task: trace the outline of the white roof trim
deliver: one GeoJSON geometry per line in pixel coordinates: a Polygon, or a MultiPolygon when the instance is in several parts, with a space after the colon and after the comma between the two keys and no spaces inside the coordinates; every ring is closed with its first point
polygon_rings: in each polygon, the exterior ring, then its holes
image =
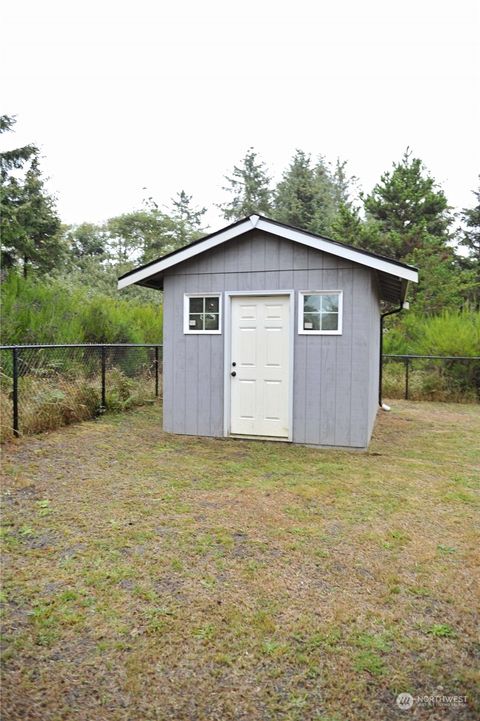
{"type": "Polygon", "coordinates": [[[345,259],[412,282],[418,282],[418,274],[416,270],[399,266],[392,262],[379,258],[373,257],[325,239],[311,236],[303,231],[281,226],[262,218],[257,215],[253,215],[233,228],[228,228],[212,237],[179,251],[173,255],[162,259],[123,278],[118,281],[118,290],[134,284],[209,250],[231,239],[239,236],[255,228],[304,245],[345,259]]]}

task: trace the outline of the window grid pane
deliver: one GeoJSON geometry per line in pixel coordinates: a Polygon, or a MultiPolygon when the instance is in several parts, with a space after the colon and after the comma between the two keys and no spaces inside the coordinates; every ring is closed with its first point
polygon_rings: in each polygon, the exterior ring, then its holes
{"type": "Polygon", "coordinates": [[[219,313],[206,313],[204,317],[204,330],[219,330],[219,313]]]}
{"type": "Polygon", "coordinates": [[[321,296],[321,309],[323,313],[334,312],[338,313],[338,295],[329,294],[321,296]]]}
{"type": "Polygon", "coordinates": [[[304,313],[304,330],[320,330],[320,313],[304,313]]]}
{"type": "Polygon", "coordinates": [[[304,295],[304,312],[319,312],[321,307],[320,302],[321,296],[317,295],[304,295]]]}
{"type": "Polygon", "coordinates": [[[188,296],[188,312],[186,324],[186,332],[202,332],[220,332],[220,296],[188,296]]]}
{"type": "Polygon", "coordinates": [[[204,330],[204,314],[189,314],[189,330],[204,330]]]}
{"type": "Polygon", "coordinates": [[[338,330],[338,313],[322,313],[321,318],[321,329],[324,330],[334,331],[338,330]]]}
{"type": "Polygon", "coordinates": [[[205,300],[205,308],[204,312],[218,314],[219,312],[219,298],[217,297],[207,297],[203,300],[205,300]]]}
{"type": "Polygon", "coordinates": [[[189,300],[189,306],[190,314],[195,313],[195,314],[204,312],[204,298],[198,297],[191,297],[189,300]]]}
{"type": "Polygon", "coordinates": [[[307,331],[323,331],[334,332],[339,330],[339,313],[340,293],[328,293],[306,294],[303,297],[303,330],[307,331]]]}

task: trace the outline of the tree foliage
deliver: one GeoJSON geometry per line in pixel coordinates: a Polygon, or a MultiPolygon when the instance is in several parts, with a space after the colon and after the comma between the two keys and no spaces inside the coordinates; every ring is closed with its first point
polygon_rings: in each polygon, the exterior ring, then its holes
{"type": "MultiPolygon", "coordinates": [[[[39,165],[39,150],[32,144],[15,149],[0,152],[0,228],[2,243],[2,267],[22,266],[25,276],[29,265],[44,272],[60,266],[65,254],[65,248],[60,236],[60,220],[57,213],[55,199],[46,191],[39,165]]],[[[3,115],[0,119],[0,133],[11,131],[15,123],[15,117],[3,115]]]]}
{"type": "Polygon", "coordinates": [[[67,226],[62,229],[73,261],[77,263],[93,258],[100,261],[106,257],[108,249],[107,247],[108,239],[105,227],[86,222],[75,226],[67,226]]]}
{"type": "Polygon", "coordinates": [[[476,203],[475,207],[463,209],[461,217],[465,225],[461,235],[460,244],[468,249],[469,256],[480,264],[480,183],[478,190],[472,191],[476,198],[476,203]]]}
{"type": "Polygon", "coordinates": [[[271,180],[266,169],[265,163],[259,159],[254,149],[250,147],[239,166],[235,165],[231,176],[224,176],[228,184],[222,189],[231,195],[231,201],[219,206],[227,220],[236,220],[254,213],[269,215],[272,209],[272,191],[270,186],[271,180]]]}
{"type": "Polygon", "coordinates": [[[393,170],[385,172],[370,194],[363,197],[367,218],[375,220],[379,233],[380,252],[387,256],[401,260],[406,258],[416,249],[424,247],[430,238],[447,243],[450,238],[449,229],[452,221],[447,200],[443,191],[426,170],[421,160],[413,157],[408,147],[400,162],[393,164],[393,170]]]}
{"type": "Polygon", "coordinates": [[[465,272],[470,273],[472,280],[469,296],[469,299],[477,310],[480,310],[480,184],[478,190],[472,192],[476,199],[476,205],[471,208],[464,208],[461,213],[461,218],[465,226],[460,231],[460,245],[467,250],[467,256],[460,256],[458,260],[460,268],[465,272]]]}
{"type": "Polygon", "coordinates": [[[312,231],[316,225],[317,211],[317,204],[324,206],[326,197],[319,198],[315,169],[312,165],[310,156],[301,150],[297,150],[276,189],[275,194],[275,218],[281,222],[300,228],[312,231]]]}
{"type": "MultiPolygon", "coordinates": [[[[435,316],[447,310],[459,314],[466,308],[480,308],[480,188],[474,192],[475,204],[461,211],[462,227],[455,229],[446,195],[419,159],[408,150],[383,174],[370,193],[356,195],[356,179],[348,174],[346,162],[338,160],[333,164],[321,155],[314,157],[298,148],[275,186],[267,166],[251,146],[244,157],[226,178],[227,201],[220,206],[226,220],[235,220],[258,212],[276,220],[417,266],[420,271],[420,283],[411,287],[409,294],[413,311],[410,316],[435,316]]],[[[15,277],[31,268],[34,282],[25,293],[30,300],[36,292],[53,303],[53,296],[40,289],[42,275],[46,285],[57,283],[58,299],[65,298],[59,287],[71,289],[73,298],[80,287],[82,299],[117,299],[116,280],[119,275],[137,265],[157,258],[197,239],[204,233],[206,207],[195,207],[192,197],[183,189],[165,206],[149,196],[140,208],[118,215],[98,224],[86,222],[72,226],[61,226],[54,197],[47,192],[40,168],[38,148],[32,144],[0,152],[0,222],[3,267],[15,277]]],[[[160,297],[143,288],[131,287],[124,290],[121,298],[145,309],[145,301],[156,310],[160,297]]],[[[112,304],[105,317],[106,300],[89,304],[90,338],[96,315],[105,329],[114,313],[112,304]]],[[[0,115],[0,134],[14,130],[15,117],[0,115]]],[[[119,319],[115,316],[116,331],[105,331],[104,336],[128,337],[119,319]]],[[[390,323],[400,329],[405,321],[395,316],[390,323]]]]}
{"type": "Polygon", "coordinates": [[[434,314],[445,308],[460,309],[464,303],[472,284],[471,274],[462,271],[454,248],[451,227],[453,219],[445,194],[429,173],[419,158],[414,158],[408,147],[399,163],[393,163],[393,169],[384,173],[369,195],[362,196],[367,221],[359,237],[364,247],[389,257],[417,266],[420,270],[419,283],[411,288],[410,297],[413,301],[416,312],[434,314]]]}
{"type": "Polygon", "coordinates": [[[342,207],[350,208],[350,191],[353,178],[349,178],[346,173],[346,163],[338,160],[333,170],[324,157],[320,156],[315,164],[312,163],[311,156],[302,150],[297,149],[275,190],[274,217],[280,221],[322,235],[332,235],[335,219],[342,207]]]}
{"type": "Polygon", "coordinates": [[[202,226],[204,216],[207,211],[206,207],[197,208],[192,205],[193,198],[187,194],[183,189],[171,200],[171,212],[170,214],[174,224],[175,234],[175,243],[176,247],[181,247],[192,241],[197,239],[204,234],[204,230],[202,226]]]}

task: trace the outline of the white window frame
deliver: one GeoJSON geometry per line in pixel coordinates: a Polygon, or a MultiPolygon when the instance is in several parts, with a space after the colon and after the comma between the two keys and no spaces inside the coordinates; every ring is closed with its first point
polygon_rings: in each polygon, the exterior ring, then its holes
{"type": "Polygon", "coordinates": [[[298,334],[305,335],[342,335],[343,319],[343,291],[339,290],[308,290],[308,291],[299,291],[298,310],[298,334]],[[338,295],[338,330],[308,330],[304,329],[304,297],[307,295],[338,295]]]}
{"type": "Polygon", "coordinates": [[[212,292],[205,291],[207,292],[195,293],[184,293],[184,335],[220,335],[222,332],[222,293],[212,292]],[[190,308],[189,304],[190,298],[218,298],[219,302],[219,326],[218,330],[191,330],[189,326],[189,322],[190,308]]]}

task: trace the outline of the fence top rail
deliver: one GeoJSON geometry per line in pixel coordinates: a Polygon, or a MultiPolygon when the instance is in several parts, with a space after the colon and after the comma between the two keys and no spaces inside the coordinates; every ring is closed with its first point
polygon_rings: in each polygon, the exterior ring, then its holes
{"type": "Polygon", "coordinates": [[[164,344],[144,343],[146,344],[136,343],[125,343],[99,344],[93,343],[91,344],[42,344],[20,345],[1,345],[0,350],[42,349],[57,348],[138,348],[162,348],[164,344]]]}
{"type": "Polygon", "coordinates": [[[465,360],[469,361],[474,360],[480,360],[480,356],[444,356],[434,355],[398,354],[384,354],[383,357],[385,358],[400,359],[406,360],[411,359],[424,359],[447,360],[465,360]]]}
{"type": "MultiPolygon", "coordinates": [[[[86,344],[38,344],[16,345],[0,345],[0,351],[5,350],[39,349],[60,348],[162,348],[164,344],[158,343],[112,343],[108,344],[94,343],[86,344]]],[[[457,360],[464,360],[469,361],[476,360],[480,360],[480,356],[451,356],[429,355],[405,354],[383,354],[383,358],[399,359],[403,360],[414,359],[457,360]]]]}

